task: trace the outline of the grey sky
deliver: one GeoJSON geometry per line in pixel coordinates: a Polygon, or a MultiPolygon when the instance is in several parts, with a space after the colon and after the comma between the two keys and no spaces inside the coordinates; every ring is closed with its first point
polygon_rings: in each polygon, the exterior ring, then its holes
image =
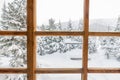
{"type": "Polygon", "coordinates": [[[120,0],[90,0],[90,19],[101,18],[117,18],[120,14],[120,0]]]}
{"type": "MultiPolygon", "coordinates": [[[[84,4],[83,0],[37,0],[37,25],[46,24],[48,23],[48,19],[53,18],[58,22],[60,20],[64,22],[64,21],[68,21],[69,19],[76,20],[80,20],[78,19],[82,18],[83,14],[83,2],[84,4]]],[[[103,18],[117,18],[120,13],[120,0],[90,0],[90,19],[103,18]]],[[[3,4],[4,0],[0,0],[0,15],[1,13],[1,9],[3,6],[3,4]]],[[[7,3],[11,1],[14,1],[12,0],[6,0],[6,4],[7,3]]]]}
{"type": "Polygon", "coordinates": [[[43,23],[47,23],[48,21],[48,19],[53,18],[58,22],[59,18],[61,21],[67,21],[71,18],[73,20],[79,20],[83,15],[83,0],[37,0],[37,24],[39,25],[43,23]]]}

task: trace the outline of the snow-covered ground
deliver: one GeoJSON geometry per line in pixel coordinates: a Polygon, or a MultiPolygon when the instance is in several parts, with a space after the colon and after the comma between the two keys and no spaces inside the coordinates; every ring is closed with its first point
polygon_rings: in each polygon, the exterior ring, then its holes
{"type": "MultiPolygon", "coordinates": [[[[72,50],[66,53],[54,53],[50,55],[41,56],[37,55],[37,64],[40,66],[38,67],[47,68],[81,68],[82,66],[82,60],[71,60],[71,58],[82,58],[82,50],[77,49],[73,49],[75,50],[72,50]]],[[[107,59],[107,56],[106,58],[104,50],[102,50],[98,49],[100,50],[96,53],[92,54],[89,55],[89,59],[88,63],[89,67],[98,67],[102,68],[105,67],[112,68],[110,67],[119,68],[120,66],[120,62],[118,61],[113,57],[110,58],[112,59],[107,59]]],[[[46,74],[42,75],[37,75],[37,80],[49,80],[47,79],[52,80],[81,80],[81,74],[46,74]]],[[[88,80],[114,80],[112,79],[119,80],[120,78],[120,74],[89,74],[88,76],[88,80]]]]}
{"type": "MultiPolygon", "coordinates": [[[[37,80],[81,80],[81,74],[44,74],[38,75],[37,73],[37,80]]],[[[120,80],[120,74],[88,74],[88,80],[114,80],[112,79],[116,80],[120,80]]]]}
{"type": "MultiPolygon", "coordinates": [[[[45,55],[43,56],[37,55],[37,65],[38,63],[37,67],[46,68],[81,68],[82,66],[82,61],[81,59],[75,60],[71,60],[71,58],[82,58],[82,50],[78,49],[74,49],[70,51],[69,51],[66,53],[56,53],[58,52],[49,55],[45,55]]],[[[88,63],[89,67],[99,67],[104,68],[102,67],[115,68],[119,68],[120,66],[120,62],[116,60],[114,56],[110,56],[112,57],[109,59],[107,59],[107,55],[106,57],[104,50],[99,50],[97,53],[89,54],[89,58],[88,63]]]]}
{"type": "Polygon", "coordinates": [[[81,74],[40,74],[42,75],[37,74],[37,80],[81,80],[81,74]]]}
{"type": "Polygon", "coordinates": [[[47,68],[81,68],[82,66],[82,60],[71,60],[71,58],[82,58],[82,50],[78,49],[74,49],[74,50],[69,51],[65,53],[56,53],[58,52],[48,55],[41,56],[37,55],[37,62],[38,66],[37,64],[38,67],[47,68]]]}

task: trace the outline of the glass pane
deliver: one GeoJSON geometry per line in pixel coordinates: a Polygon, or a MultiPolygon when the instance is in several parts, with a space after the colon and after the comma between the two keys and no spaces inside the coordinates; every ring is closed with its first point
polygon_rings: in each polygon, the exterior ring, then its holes
{"type": "Polygon", "coordinates": [[[83,29],[83,0],[37,0],[37,30],[48,31],[82,31],[83,29]]]}
{"type": "Polygon", "coordinates": [[[0,74],[0,79],[3,80],[27,80],[27,75],[25,74],[0,74]]]}
{"type": "Polygon", "coordinates": [[[26,20],[27,15],[26,10],[26,5],[27,1],[25,0],[1,0],[0,5],[0,30],[3,30],[1,31],[5,30],[6,32],[6,30],[17,31],[26,31],[27,28],[25,27],[27,27],[26,20]]]}
{"type": "Polygon", "coordinates": [[[41,68],[78,68],[82,67],[82,44],[83,40],[82,42],[82,37],[66,36],[62,37],[64,36],[46,36],[42,37],[37,37],[37,59],[36,57],[37,61],[37,67],[39,68],[43,67],[41,68]]]}
{"type": "Polygon", "coordinates": [[[24,69],[27,65],[27,50],[26,45],[27,47],[26,42],[26,37],[24,36],[0,36],[0,68],[14,68],[12,67],[16,68],[20,67],[18,68],[23,68],[24,66],[24,69]]]}
{"type": "Polygon", "coordinates": [[[119,6],[120,0],[91,0],[90,3],[90,31],[93,32],[120,32],[120,4],[119,6]]]}
{"type": "Polygon", "coordinates": [[[81,74],[37,74],[37,80],[81,80],[81,74]]]}
{"type": "Polygon", "coordinates": [[[89,74],[88,76],[88,80],[119,80],[120,78],[120,74],[110,74],[112,73],[108,74],[104,73],[105,74],[89,74]]]}
{"type": "Polygon", "coordinates": [[[107,37],[100,36],[102,37],[95,36],[97,37],[89,37],[89,42],[90,40],[92,41],[89,45],[89,55],[88,66],[91,67],[104,67],[104,68],[108,67],[111,68],[109,67],[114,68],[114,67],[117,68],[115,67],[119,68],[120,66],[120,37],[117,37],[113,36],[115,37],[108,36],[110,37],[105,36],[107,37]]]}

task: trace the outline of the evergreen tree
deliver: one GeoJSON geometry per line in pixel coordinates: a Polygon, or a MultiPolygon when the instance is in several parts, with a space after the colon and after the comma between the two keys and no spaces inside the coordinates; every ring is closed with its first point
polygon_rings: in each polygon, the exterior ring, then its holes
{"type": "Polygon", "coordinates": [[[115,31],[120,32],[120,16],[119,16],[117,21],[117,25],[116,26],[115,31]]]}
{"type": "Polygon", "coordinates": [[[89,54],[94,53],[98,52],[97,51],[97,46],[96,41],[96,37],[90,37],[89,40],[89,44],[88,48],[89,54]]]}
{"type": "Polygon", "coordinates": [[[71,18],[68,23],[68,31],[72,31],[72,23],[71,18]]]}
{"type": "MultiPolygon", "coordinates": [[[[15,0],[12,2],[8,3],[7,7],[4,3],[3,7],[4,6],[2,10],[3,13],[1,17],[2,18],[1,22],[2,26],[2,30],[14,30],[19,31],[26,30],[26,0],[15,0]]],[[[22,67],[26,66],[27,63],[25,62],[27,61],[26,58],[26,37],[11,36],[7,37],[9,36],[4,37],[2,35],[0,38],[0,43],[1,55],[7,56],[11,57],[10,64],[11,67],[22,67]]]]}
{"type": "Polygon", "coordinates": [[[49,18],[49,20],[48,30],[52,30],[50,31],[56,30],[55,21],[55,20],[51,18],[50,20],[49,18]]]}
{"type": "Polygon", "coordinates": [[[60,30],[61,32],[62,28],[61,21],[59,20],[58,26],[58,30],[60,30]]]}
{"type": "Polygon", "coordinates": [[[82,20],[79,20],[78,29],[78,30],[83,31],[83,25],[82,20]]]}
{"type": "Polygon", "coordinates": [[[103,49],[105,50],[105,55],[107,56],[107,60],[108,58],[109,60],[111,55],[115,55],[116,59],[118,56],[116,56],[116,52],[119,52],[120,40],[119,38],[115,37],[102,37],[100,40],[102,48],[103,49]]]}
{"type": "Polygon", "coordinates": [[[44,24],[42,24],[41,28],[40,26],[41,29],[39,30],[45,31],[46,29],[44,24]]]}
{"type": "Polygon", "coordinates": [[[7,7],[5,4],[3,7],[2,12],[3,12],[1,16],[2,20],[1,21],[1,25],[3,30],[16,30],[17,31],[26,30],[26,0],[14,0],[13,2],[9,3],[8,3],[7,7]]]}

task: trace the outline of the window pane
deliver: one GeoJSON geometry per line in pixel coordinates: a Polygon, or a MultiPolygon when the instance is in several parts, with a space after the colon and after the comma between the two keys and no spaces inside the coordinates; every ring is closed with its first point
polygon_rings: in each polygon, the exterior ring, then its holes
{"type": "Polygon", "coordinates": [[[37,67],[39,68],[43,67],[41,68],[78,68],[82,67],[82,37],[68,36],[51,36],[53,37],[49,36],[45,36],[43,37],[37,37],[37,67]]]}
{"type": "Polygon", "coordinates": [[[120,0],[91,0],[90,3],[90,31],[95,32],[120,32],[120,4],[119,6],[120,0]]]}
{"type": "Polygon", "coordinates": [[[82,31],[83,29],[83,0],[37,0],[37,30],[48,31],[79,31],[77,30],[82,31]]]}
{"type": "Polygon", "coordinates": [[[3,80],[27,80],[27,75],[25,74],[0,74],[0,79],[3,80]]]}
{"type": "Polygon", "coordinates": [[[23,68],[24,66],[24,69],[27,65],[27,55],[26,57],[27,53],[26,45],[27,47],[26,42],[26,37],[24,36],[0,36],[0,68],[13,68],[14,67],[15,68],[20,67],[18,68],[23,68]]]}
{"type": "Polygon", "coordinates": [[[110,74],[112,73],[108,74],[104,73],[105,74],[89,74],[88,76],[88,80],[119,80],[120,78],[120,74],[110,74]]]}
{"type": "Polygon", "coordinates": [[[108,67],[115,68],[113,67],[117,68],[115,67],[119,68],[120,66],[120,37],[110,37],[112,36],[108,37],[107,36],[105,37],[100,36],[102,37],[95,36],[97,37],[89,37],[89,41],[91,41],[89,45],[89,57],[88,64],[89,62],[89,67],[106,67],[104,68],[108,67]]]}
{"type": "Polygon", "coordinates": [[[17,31],[26,31],[27,27],[26,29],[27,26],[26,21],[27,12],[26,14],[26,2],[28,1],[24,0],[1,0],[0,5],[0,30],[3,30],[1,31],[5,30],[6,32],[6,30],[17,31]]]}
{"type": "Polygon", "coordinates": [[[37,80],[81,80],[81,74],[37,74],[37,80]]]}

